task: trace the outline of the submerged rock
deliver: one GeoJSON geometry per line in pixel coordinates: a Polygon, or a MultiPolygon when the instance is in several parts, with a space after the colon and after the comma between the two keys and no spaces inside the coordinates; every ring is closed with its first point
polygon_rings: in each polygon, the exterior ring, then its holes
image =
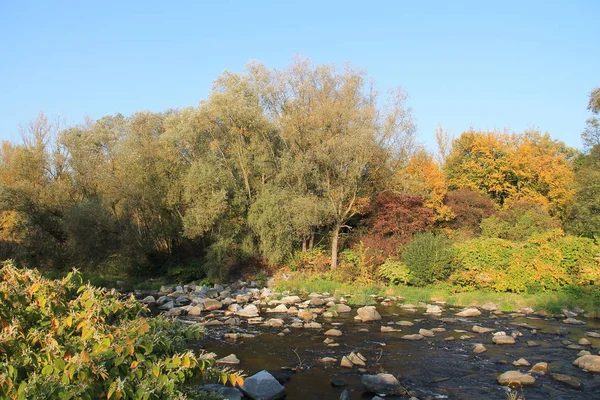
{"type": "Polygon", "coordinates": [[[361,383],[363,384],[365,391],[385,395],[403,395],[406,391],[400,384],[396,378],[392,374],[381,373],[376,375],[363,375],[361,378],[361,383]]]}
{"type": "Polygon", "coordinates": [[[487,348],[482,344],[478,343],[473,350],[473,353],[478,354],[482,353],[487,351],[487,348]]]}

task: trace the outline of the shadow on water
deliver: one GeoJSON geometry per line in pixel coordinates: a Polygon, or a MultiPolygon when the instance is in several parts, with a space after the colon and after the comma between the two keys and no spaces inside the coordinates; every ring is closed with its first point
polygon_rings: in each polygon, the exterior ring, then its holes
{"type": "MultiPolygon", "coordinates": [[[[600,375],[582,371],[571,364],[580,350],[567,348],[563,341],[568,339],[575,343],[589,331],[599,331],[598,321],[588,320],[586,326],[567,326],[559,320],[525,316],[515,317],[507,315],[461,319],[451,322],[442,322],[440,318],[412,312],[394,306],[377,308],[383,317],[381,321],[365,323],[353,319],[354,313],[328,320],[321,318],[323,329],[290,328],[291,332],[283,336],[277,334],[284,329],[250,325],[238,327],[208,326],[201,342],[196,344],[222,357],[234,353],[241,361],[239,367],[249,375],[265,369],[284,380],[288,399],[338,399],[344,388],[350,389],[353,399],[371,399],[373,395],[363,393],[358,368],[342,368],[339,363],[343,356],[356,351],[367,357],[367,373],[388,372],[398,377],[401,384],[420,398],[474,399],[507,399],[506,388],[497,384],[497,375],[508,370],[528,371],[530,367],[513,367],[512,362],[523,357],[533,365],[538,362],[549,362],[551,373],[566,374],[577,378],[583,383],[583,390],[576,390],[553,380],[550,375],[535,374],[536,385],[522,389],[522,393],[527,400],[540,399],[600,399],[600,375]],[[492,341],[492,333],[478,334],[471,331],[474,324],[509,333],[516,329],[523,334],[514,345],[495,345],[492,341]],[[435,336],[418,341],[402,340],[401,335],[417,333],[420,329],[445,328],[446,332],[436,332],[435,336]],[[335,340],[340,346],[330,348],[323,342],[325,329],[339,328],[344,334],[335,340]],[[390,325],[402,332],[381,333],[379,327],[401,320],[414,322],[414,327],[390,325]],[[222,339],[226,332],[256,333],[257,337],[242,339],[235,342],[222,339]],[[471,351],[477,342],[487,346],[487,352],[475,356],[471,351]],[[324,357],[333,357],[339,360],[333,364],[323,364],[318,360],[324,357]],[[332,387],[330,382],[339,379],[347,383],[346,388],[332,387]],[[560,337],[556,332],[560,326],[569,328],[570,334],[560,337]],[[282,367],[298,367],[301,361],[303,369],[296,372],[282,371],[282,367]],[[539,347],[529,347],[526,342],[532,340],[539,343],[539,347]],[[468,335],[473,337],[462,341],[461,335],[468,335]],[[454,341],[445,341],[450,336],[455,337],[454,341]],[[514,325],[527,324],[528,328],[514,325]],[[363,328],[370,332],[359,332],[363,328]]],[[[587,349],[596,354],[600,345],[600,339],[588,338],[592,343],[587,349]]],[[[270,314],[271,318],[291,319],[288,315],[270,314]]],[[[452,309],[448,309],[443,316],[451,316],[452,309]]]]}

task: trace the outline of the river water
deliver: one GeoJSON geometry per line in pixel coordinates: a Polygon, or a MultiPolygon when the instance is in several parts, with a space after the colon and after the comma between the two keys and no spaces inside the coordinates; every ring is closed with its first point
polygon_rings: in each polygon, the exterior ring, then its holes
{"type": "MultiPolygon", "coordinates": [[[[528,367],[515,367],[510,364],[521,357],[533,365],[538,362],[548,362],[550,373],[567,374],[580,380],[584,390],[576,390],[552,379],[550,375],[533,374],[537,384],[520,390],[525,399],[600,399],[600,375],[585,372],[572,365],[580,350],[567,348],[566,339],[575,344],[589,331],[600,332],[600,323],[596,320],[586,320],[586,326],[565,325],[561,320],[536,316],[492,315],[487,312],[476,318],[461,318],[453,322],[442,322],[440,318],[453,316],[458,309],[446,308],[441,317],[425,315],[422,311],[408,312],[398,306],[377,306],[383,320],[365,323],[353,319],[357,311],[331,319],[319,318],[322,329],[290,328],[290,332],[283,336],[277,335],[285,328],[273,328],[254,325],[228,326],[207,326],[205,336],[193,347],[206,349],[222,357],[234,353],[241,361],[239,368],[251,375],[265,368],[281,380],[286,380],[285,386],[288,400],[325,399],[338,399],[343,389],[350,389],[352,399],[371,399],[374,395],[363,393],[358,368],[342,368],[339,359],[353,351],[359,352],[367,358],[366,366],[368,373],[388,372],[399,378],[401,384],[419,398],[462,399],[507,399],[507,388],[497,384],[497,375],[509,370],[529,371],[528,367]],[[471,331],[474,324],[510,333],[515,329],[522,334],[513,345],[497,345],[492,343],[492,333],[478,334],[471,331]],[[417,333],[420,329],[445,328],[446,332],[436,332],[435,336],[418,341],[402,340],[401,335],[417,333]],[[344,334],[335,340],[339,347],[327,347],[324,332],[331,328],[339,328],[344,334]],[[412,327],[389,325],[403,331],[387,333],[380,332],[381,326],[401,320],[414,322],[412,327]],[[223,339],[223,334],[228,332],[255,333],[256,337],[232,341],[223,339]],[[475,343],[483,343],[488,350],[478,355],[471,353],[475,343]],[[324,357],[335,357],[339,362],[325,365],[318,360],[324,357]],[[334,380],[342,380],[348,385],[341,389],[330,384],[334,380]],[[558,327],[565,327],[571,332],[563,337],[557,334],[558,327]],[[529,348],[527,341],[537,341],[541,346],[529,348]],[[296,372],[287,371],[285,367],[298,368],[296,372]],[[463,334],[473,337],[461,341],[463,334]],[[513,324],[527,324],[528,328],[517,326],[513,324]],[[443,340],[453,335],[454,341],[443,340]],[[369,332],[359,332],[362,327],[369,332]]],[[[598,354],[600,339],[588,338],[593,345],[584,347],[593,354],[598,354]]],[[[285,314],[265,314],[270,318],[281,318],[290,323],[291,317],[285,314]]]]}

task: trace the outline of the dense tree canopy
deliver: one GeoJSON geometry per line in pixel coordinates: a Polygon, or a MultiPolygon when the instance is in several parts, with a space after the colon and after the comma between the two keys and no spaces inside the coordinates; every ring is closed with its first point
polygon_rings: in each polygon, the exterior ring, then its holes
{"type": "Polygon", "coordinates": [[[27,265],[61,269],[77,266],[112,273],[147,274],[167,272],[174,264],[189,266],[188,278],[224,279],[241,266],[284,265],[299,252],[320,252],[336,269],[340,252],[353,246],[375,254],[372,269],[391,256],[386,268],[401,262],[401,254],[415,237],[427,237],[427,243],[448,243],[435,235],[471,239],[526,241],[533,235],[563,228],[569,233],[597,239],[600,225],[600,163],[596,116],[600,109],[600,90],[591,92],[588,109],[593,113],[582,135],[587,151],[581,155],[545,133],[530,131],[519,133],[466,131],[453,140],[441,126],[436,133],[440,153],[435,157],[415,141],[416,126],[401,87],[382,97],[364,72],[350,66],[316,65],[300,57],[282,71],[251,62],[243,73],[226,72],[216,79],[208,98],[195,107],[159,112],[140,112],[127,116],[116,114],[74,126],[64,126],[41,114],[22,130],[21,143],[3,142],[0,154],[0,251],[2,258],[13,258],[27,265]],[[435,232],[434,236],[418,236],[425,232],[435,232]]]}

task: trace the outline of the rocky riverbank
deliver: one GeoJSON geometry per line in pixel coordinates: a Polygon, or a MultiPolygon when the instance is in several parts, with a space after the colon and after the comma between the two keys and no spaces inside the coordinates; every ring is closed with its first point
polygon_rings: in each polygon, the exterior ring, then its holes
{"type": "MultiPolygon", "coordinates": [[[[248,398],[278,398],[287,394],[288,399],[372,398],[377,395],[386,395],[390,398],[437,398],[480,399],[483,394],[490,399],[505,399],[511,388],[520,388],[527,399],[545,398],[589,398],[600,391],[600,324],[584,317],[584,310],[564,310],[560,315],[549,315],[526,308],[514,313],[502,313],[493,302],[460,310],[441,302],[405,304],[401,297],[375,298],[377,305],[354,309],[347,304],[351,294],[337,298],[327,293],[313,293],[303,297],[289,293],[278,293],[268,288],[258,288],[252,283],[239,282],[231,285],[163,287],[160,292],[141,300],[152,308],[190,324],[203,324],[206,328],[206,338],[201,343],[222,357],[218,362],[239,367],[252,374],[241,389],[248,398]]],[[[241,398],[242,392],[211,385],[205,389],[220,391],[228,398],[241,398]]]]}

